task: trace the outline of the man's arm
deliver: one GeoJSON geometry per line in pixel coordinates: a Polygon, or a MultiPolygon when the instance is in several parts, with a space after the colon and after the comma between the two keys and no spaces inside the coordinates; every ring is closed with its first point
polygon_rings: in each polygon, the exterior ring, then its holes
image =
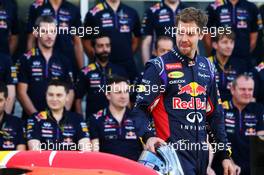
{"type": "Polygon", "coordinates": [[[8,98],[6,106],[5,111],[10,114],[11,112],[12,114],[13,107],[15,102],[16,94],[15,89],[15,85],[7,85],[8,93],[8,98]]]}
{"type": "Polygon", "coordinates": [[[30,98],[27,93],[28,88],[28,84],[24,83],[20,83],[22,82],[18,83],[17,88],[17,93],[18,99],[20,102],[23,108],[28,115],[32,115],[33,113],[37,112],[37,111],[30,98]]]}
{"type": "Polygon", "coordinates": [[[217,146],[216,151],[218,151],[220,156],[219,157],[222,163],[222,164],[224,171],[224,175],[231,175],[235,174],[235,168],[231,161],[230,156],[231,158],[231,149],[229,143],[228,145],[227,135],[225,130],[224,117],[222,111],[223,110],[220,104],[220,98],[219,93],[215,79],[215,74],[214,76],[215,69],[212,64],[209,63],[210,68],[211,72],[211,86],[209,87],[207,103],[206,118],[206,124],[209,137],[209,140],[211,143],[215,143],[214,146],[218,145],[217,146]]]}
{"type": "Polygon", "coordinates": [[[211,56],[212,52],[212,42],[211,35],[209,32],[208,34],[204,34],[203,40],[206,53],[207,56],[211,56]]]}
{"type": "Polygon", "coordinates": [[[82,42],[84,50],[89,59],[90,62],[94,56],[94,48],[92,47],[91,40],[89,39],[82,39],[82,42]]]}
{"type": "Polygon", "coordinates": [[[99,29],[99,26],[95,24],[94,25],[95,20],[93,16],[90,12],[87,12],[86,17],[85,15],[84,26],[85,29],[90,28],[94,29],[93,30],[91,34],[89,33],[85,33],[84,37],[82,38],[82,42],[84,50],[89,59],[89,61],[93,61],[92,60],[94,57],[94,50],[92,46],[92,39],[94,35],[99,34],[99,30],[96,31],[95,32],[95,28],[97,28],[99,29]]]}
{"type": "Polygon", "coordinates": [[[132,49],[133,53],[137,53],[136,52],[140,44],[140,37],[135,37],[135,35],[132,39],[132,49]]]}
{"type": "Polygon", "coordinates": [[[35,47],[36,43],[35,45],[36,39],[32,33],[29,33],[27,36],[27,50],[29,50],[35,47]]]}
{"type": "Polygon", "coordinates": [[[82,99],[79,98],[75,100],[75,109],[77,113],[82,114],[83,114],[82,105],[82,99]]]}
{"type": "Polygon", "coordinates": [[[257,41],[258,36],[258,32],[254,32],[250,33],[250,52],[251,52],[255,49],[257,41]]]}
{"type": "Polygon", "coordinates": [[[17,48],[18,40],[18,35],[17,34],[15,35],[11,35],[9,38],[9,47],[11,55],[13,55],[15,52],[17,48]]]}
{"type": "Polygon", "coordinates": [[[68,100],[66,102],[65,106],[67,110],[70,110],[72,107],[74,99],[74,91],[72,88],[69,92],[68,96],[68,100]]]}
{"type": "MultiPolygon", "coordinates": [[[[82,105],[82,100],[90,86],[89,81],[90,80],[87,80],[85,73],[82,71],[80,71],[80,72],[77,79],[76,86],[76,97],[75,104],[76,112],[82,115],[83,114],[82,105]]],[[[90,104],[86,104],[86,108],[88,105],[90,104]]]]}
{"type": "Polygon", "coordinates": [[[27,50],[31,50],[30,49],[35,47],[36,38],[34,37],[33,32],[35,32],[35,30],[34,30],[36,18],[39,16],[38,13],[38,8],[36,8],[32,3],[28,11],[27,30],[26,28],[27,34],[27,50]]]}
{"type": "Polygon", "coordinates": [[[40,151],[41,149],[41,144],[40,139],[41,131],[40,133],[41,128],[38,123],[37,118],[36,120],[35,116],[31,116],[31,117],[27,119],[26,134],[28,142],[27,141],[28,149],[31,150],[36,151],[40,151]]]}
{"type": "Polygon", "coordinates": [[[84,65],[83,52],[83,48],[81,40],[79,36],[74,36],[73,39],[74,48],[76,61],[79,69],[81,69],[84,65]]]}
{"type": "Polygon", "coordinates": [[[17,144],[16,150],[19,151],[25,151],[26,149],[26,145],[24,144],[19,144],[18,146],[17,144]]]}
{"type": "Polygon", "coordinates": [[[146,63],[149,59],[151,57],[150,53],[151,55],[151,47],[152,37],[151,35],[147,35],[147,37],[146,35],[142,41],[141,51],[143,64],[147,64],[146,63]]]}
{"type": "Polygon", "coordinates": [[[144,14],[142,22],[141,34],[143,35],[143,38],[141,46],[141,54],[143,63],[146,64],[146,63],[149,59],[151,56],[152,50],[151,46],[152,42],[152,37],[154,32],[153,19],[154,19],[152,11],[149,8],[144,14]]]}
{"type": "Polygon", "coordinates": [[[18,21],[17,6],[16,2],[11,2],[13,3],[12,6],[12,10],[11,12],[13,17],[11,23],[11,33],[9,37],[9,49],[12,56],[15,52],[17,48],[18,40],[19,28],[18,21]]]}
{"type": "Polygon", "coordinates": [[[137,135],[142,138],[143,142],[146,143],[146,148],[152,151],[156,151],[154,150],[155,145],[165,142],[162,139],[155,137],[154,131],[151,129],[150,124],[151,120],[149,119],[149,115],[158,103],[159,99],[160,100],[162,88],[165,90],[165,85],[164,87],[163,80],[159,77],[162,73],[164,65],[163,61],[159,58],[158,58],[151,60],[146,64],[146,68],[140,85],[141,86],[146,88],[141,88],[143,89],[150,90],[148,91],[140,91],[137,96],[137,98],[134,109],[133,108],[132,114],[135,118],[137,131],[137,135]],[[151,90],[154,86],[159,88],[156,92],[151,90]]]}

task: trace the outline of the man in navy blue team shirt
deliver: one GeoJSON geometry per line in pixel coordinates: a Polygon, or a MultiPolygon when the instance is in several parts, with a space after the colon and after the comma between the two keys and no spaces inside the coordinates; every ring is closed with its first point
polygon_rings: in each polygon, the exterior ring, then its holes
{"type": "Polygon", "coordinates": [[[128,77],[124,68],[110,62],[109,60],[109,56],[111,52],[111,42],[109,37],[105,35],[99,35],[93,40],[92,44],[95,52],[95,62],[90,64],[82,69],[78,77],[76,87],[76,110],[82,115],[82,110],[81,103],[84,96],[86,95],[86,117],[88,117],[95,113],[99,110],[107,107],[108,103],[104,93],[101,89],[102,88],[107,85],[107,81],[109,77],[115,74],[118,75],[128,77]]]}
{"type": "Polygon", "coordinates": [[[85,151],[90,151],[91,147],[87,125],[83,120],[82,116],[72,112],[67,111],[65,108],[66,101],[68,100],[69,91],[69,87],[67,83],[61,80],[53,80],[49,82],[48,87],[46,93],[46,99],[48,106],[45,110],[34,114],[27,121],[27,133],[28,145],[30,150],[69,150],[74,151],[78,150],[85,151]]]}
{"type": "MultiPolygon", "coordinates": [[[[91,28],[99,27],[99,33],[106,33],[110,37],[111,41],[112,51],[110,57],[110,61],[113,63],[118,64],[126,69],[128,75],[130,80],[134,80],[137,74],[136,66],[133,59],[133,56],[138,47],[140,39],[140,22],[139,17],[136,11],[130,7],[124,4],[118,0],[103,0],[90,9],[85,18],[84,27],[93,27],[91,28]]],[[[93,57],[94,53],[91,42],[91,39],[99,34],[94,31],[91,35],[87,34],[84,38],[83,42],[85,51],[91,59],[93,57]]]]}
{"type": "Polygon", "coordinates": [[[8,93],[6,85],[4,83],[0,82],[0,151],[11,150],[25,150],[26,148],[24,134],[23,123],[20,118],[10,115],[5,112],[5,106],[7,105],[8,99],[8,93]]]}
{"type": "Polygon", "coordinates": [[[27,26],[28,38],[27,48],[30,49],[35,46],[35,39],[33,35],[34,31],[33,28],[37,18],[40,16],[52,15],[56,19],[57,23],[58,31],[58,35],[56,39],[55,48],[61,52],[65,55],[67,55],[67,58],[73,66],[73,73],[75,79],[78,70],[84,66],[83,53],[83,49],[79,33],[72,31],[72,29],[79,32],[78,28],[82,26],[81,22],[80,9],[71,3],[66,0],[37,0],[30,6],[29,13],[28,22],[27,26]]]}
{"type": "Polygon", "coordinates": [[[172,34],[172,28],[175,27],[175,20],[176,16],[181,10],[185,8],[185,5],[179,0],[161,0],[163,1],[159,2],[147,9],[145,13],[143,18],[141,32],[144,37],[143,41],[142,42],[142,58],[144,63],[146,63],[150,57],[152,52],[152,44],[150,43],[155,43],[156,39],[160,37],[161,36],[167,36],[172,38],[175,45],[175,35],[172,34]],[[170,29],[169,28],[171,29],[167,31],[166,29],[170,29]]]}
{"type": "MultiPolygon", "coordinates": [[[[56,36],[56,23],[54,18],[50,16],[42,16],[37,19],[36,23],[39,28],[39,32],[34,34],[37,39],[37,47],[33,48],[21,57],[19,61],[18,84],[17,88],[18,90],[18,97],[24,110],[23,117],[29,116],[36,112],[44,110],[47,107],[45,99],[45,94],[47,86],[49,81],[53,79],[63,79],[72,85],[73,80],[73,76],[72,69],[71,65],[65,57],[53,47],[55,42],[56,36]]],[[[66,108],[70,110],[73,101],[74,91],[70,89],[70,93],[71,99],[66,103],[66,108]]]]}
{"type": "Polygon", "coordinates": [[[97,151],[109,153],[125,157],[137,161],[143,149],[141,142],[137,134],[139,127],[144,127],[141,125],[136,125],[134,118],[130,115],[130,111],[127,107],[129,103],[129,86],[127,80],[121,77],[113,76],[108,83],[108,88],[105,89],[106,96],[109,101],[109,106],[97,112],[97,113],[90,117],[90,123],[89,127],[94,151],[97,151]]]}
{"type": "MultiPolygon", "coordinates": [[[[244,65],[248,66],[248,70],[252,67],[252,63],[251,52],[255,49],[258,35],[258,31],[262,29],[263,25],[262,24],[261,15],[260,17],[259,11],[255,4],[247,1],[248,0],[228,0],[226,3],[216,8],[213,14],[210,14],[209,18],[208,27],[230,27],[234,32],[236,34],[235,47],[232,55],[244,61],[244,65]]],[[[204,43],[207,44],[206,48],[212,48],[211,42],[204,43]]],[[[207,39],[211,40],[210,39],[207,34],[207,39]]]]}

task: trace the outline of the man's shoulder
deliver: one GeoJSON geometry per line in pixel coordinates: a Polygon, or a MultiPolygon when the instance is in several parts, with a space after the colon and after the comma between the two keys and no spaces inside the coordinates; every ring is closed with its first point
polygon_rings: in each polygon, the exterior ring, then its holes
{"type": "Polygon", "coordinates": [[[82,68],[81,71],[84,75],[86,75],[96,70],[97,68],[95,63],[90,63],[90,64],[82,68]]]}
{"type": "Polygon", "coordinates": [[[264,61],[262,62],[255,67],[255,70],[258,72],[264,72],[264,61]]]}
{"type": "Polygon", "coordinates": [[[156,3],[148,8],[149,11],[153,13],[155,13],[161,9],[162,7],[162,6],[161,2],[157,2],[159,3],[156,3]]]}
{"type": "Polygon", "coordinates": [[[69,111],[65,111],[65,115],[67,115],[68,119],[72,120],[70,121],[78,122],[82,122],[83,120],[83,116],[80,114],[75,112],[69,111]]]}
{"type": "Polygon", "coordinates": [[[33,58],[37,55],[37,49],[35,48],[33,48],[27,51],[27,52],[23,54],[22,59],[24,58],[28,60],[29,60],[33,58]]]}
{"type": "Polygon", "coordinates": [[[106,113],[107,109],[105,108],[106,109],[102,109],[97,112],[93,114],[92,114],[91,118],[92,117],[96,120],[102,120],[106,115],[106,113]]]}
{"type": "Polygon", "coordinates": [[[230,106],[230,101],[223,101],[222,104],[222,108],[226,111],[233,109],[232,108],[231,104],[230,106]]]}
{"type": "Polygon", "coordinates": [[[104,9],[105,11],[105,7],[104,3],[99,3],[97,4],[91,8],[89,9],[89,13],[93,16],[94,16],[103,11],[104,9]]]}
{"type": "Polygon", "coordinates": [[[34,120],[38,121],[36,122],[46,121],[48,118],[48,111],[40,111],[42,112],[38,112],[29,117],[29,119],[34,120]]]}
{"type": "Polygon", "coordinates": [[[42,6],[46,3],[46,0],[36,0],[31,4],[31,8],[37,9],[38,8],[42,6]]]}
{"type": "Polygon", "coordinates": [[[252,102],[247,105],[247,109],[251,111],[252,112],[263,112],[264,111],[264,107],[263,104],[255,102],[252,102]]]}
{"type": "Polygon", "coordinates": [[[66,7],[75,8],[73,9],[77,8],[77,6],[71,2],[67,1],[64,1],[64,5],[68,6],[66,7]]]}
{"type": "Polygon", "coordinates": [[[132,7],[127,5],[123,3],[121,3],[121,7],[122,9],[131,13],[137,14],[137,11],[133,8],[132,7]]]}
{"type": "Polygon", "coordinates": [[[6,116],[6,121],[13,125],[14,126],[20,126],[21,122],[22,124],[22,119],[17,117],[18,116],[16,116],[9,114],[5,114],[6,116]]]}

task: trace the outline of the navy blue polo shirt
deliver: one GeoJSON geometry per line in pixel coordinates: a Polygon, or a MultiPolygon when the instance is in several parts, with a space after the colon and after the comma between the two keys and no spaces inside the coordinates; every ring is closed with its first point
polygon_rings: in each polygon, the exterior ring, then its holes
{"type": "Polygon", "coordinates": [[[220,94],[220,96],[222,101],[231,100],[232,96],[230,90],[232,81],[240,74],[245,72],[247,69],[248,68],[242,65],[245,65],[247,63],[239,65],[237,64],[238,62],[241,63],[241,62],[239,59],[232,57],[229,58],[227,62],[224,66],[224,70],[222,67],[220,63],[217,59],[216,56],[212,56],[208,58],[215,66],[216,70],[215,75],[216,83],[217,83],[220,94]]]}
{"type": "Polygon", "coordinates": [[[71,66],[68,61],[63,55],[59,54],[54,50],[52,56],[47,63],[39,48],[33,48],[27,53],[22,56],[19,61],[18,80],[19,83],[26,83],[28,86],[28,90],[27,92],[31,100],[38,111],[42,111],[47,107],[45,95],[48,84],[52,79],[61,79],[67,82],[71,85],[73,81],[72,74],[72,70],[71,66]]]}
{"type": "Polygon", "coordinates": [[[41,149],[46,150],[69,150],[73,151],[78,150],[78,141],[84,138],[89,138],[88,128],[81,115],[68,111],[64,111],[62,119],[58,123],[52,115],[52,113],[49,109],[38,113],[30,117],[27,121],[27,140],[35,139],[40,141],[42,145],[41,144],[41,149]]]}
{"type": "Polygon", "coordinates": [[[49,0],[44,1],[39,3],[38,2],[34,2],[30,7],[27,28],[27,32],[32,34],[36,19],[40,16],[50,15],[54,17],[57,21],[57,27],[62,29],[63,28],[68,29],[69,31],[68,33],[58,32],[58,34],[56,39],[55,48],[59,49],[61,52],[62,50],[65,55],[68,55],[74,65],[77,65],[75,59],[73,40],[73,35],[71,34],[75,34],[75,32],[71,32],[70,28],[75,28],[77,30],[82,24],[81,25],[81,20],[80,9],[71,3],[66,0],[63,0],[62,3],[57,12],[55,12],[55,11],[49,1],[49,0]]]}
{"type": "Polygon", "coordinates": [[[16,147],[21,144],[25,144],[24,131],[23,127],[23,123],[21,119],[17,117],[4,113],[3,118],[0,122],[0,151],[7,150],[16,150],[16,147]]]}
{"type": "Polygon", "coordinates": [[[245,59],[248,61],[250,58],[250,33],[257,32],[262,29],[263,25],[262,24],[261,15],[260,17],[259,11],[255,4],[247,1],[245,0],[239,0],[237,4],[233,7],[233,5],[228,1],[223,5],[219,6],[214,12],[216,13],[212,14],[209,16],[208,27],[214,27],[212,26],[219,27],[231,27],[231,29],[235,32],[236,36],[235,43],[235,47],[233,52],[233,56],[234,56],[241,59],[245,59]]]}
{"type": "Polygon", "coordinates": [[[0,0],[0,52],[7,54],[10,54],[9,47],[9,35],[17,35],[19,31],[18,24],[17,11],[17,7],[15,3],[9,0],[0,0]]]}
{"type": "Polygon", "coordinates": [[[17,77],[16,70],[11,66],[12,64],[10,56],[9,56],[5,54],[0,53],[0,82],[4,82],[7,85],[11,85],[16,83],[17,81],[17,77]]]}
{"type": "Polygon", "coordinates": [[[160,36],[167,36],[173,38],[174,44],[176,41],[175,39],[176,35],[173,36],[172,33],[168,33],[166,29],[175,27],[176,21],[176,15],[181,12],[181,10],[187,7],[182,3],[180,2],[176,10],[174,11],[162,1],[162,2],[157,3],[146,10],[146,11],[143,18],[141,31],[142,35],[154,35],[158,38],[160,36]]]}
{"type": "MultiPolygon", "coordinates": [[[[116,12],[109,6],[107,2],[103,1],[104,2],[98,4],[90,9],[86,16],[84,24],[85,27],[93,27],[91,28],[99,27],[99,32],[106,34],[110,37],[111,41],[111,47],[112,49],[110,59],[111,63],[117,63],[130,61],[133,59],[132,44],[131,46],[133,33],[136,37],[140,37],[140,22],[139,17],[136,11],[132,8],[122,3],[121,2],[116,12]]],[[[84,37],[87,39],[91,39],[99,33],[95,32],[92,34],[88,34],[84,37]]]]}
{"type": "Polygon", "coordinates": [[[231,143],[232,149],[232,158],[237,165],[240,166],[242,171],[241,174],[247,175],[250,174],[250,153],[249,136],[256,136],[256,132],[264,129],[264,108],[262,105],[255,103],[251,103],[246,106],[240,114],[238,109],[234,106],[232,101],[226,102],[223,103],[225,122],[225,126],[228,139],[231,143]]]}
{"type": "Polygon", "coordinates": [[[78,99],[82,99],[86,94],[86,115],[87,117],[108,106],[108,101],[105,96],[105,88],[107,84],[107,79],[112,75],[117,75],[125,77],[128,77],[125,70],[121,67],[117,65],[110,63],[110,62],[103,68],[99,63],[95,62],[90,64],[82,69],[79,75],[76,85],[76,96],[78,99]]]}
{"type": "Polygon", "coordinates": [[[137,129],[135,121],[131,118],[129,109],[127,109],[120,125],[118,122],[112,115],[108,108],[104,108],[106,109],[102,110],[90,117],[90,121],[89,128],[91,136],[91,139],[99,139],[100,152],[104,152],[113,154],[125,157],[134,160],[138,160],[139,157],[143,149],[142,145],[139,138],[136,133],[137,133],[137,129]]]}

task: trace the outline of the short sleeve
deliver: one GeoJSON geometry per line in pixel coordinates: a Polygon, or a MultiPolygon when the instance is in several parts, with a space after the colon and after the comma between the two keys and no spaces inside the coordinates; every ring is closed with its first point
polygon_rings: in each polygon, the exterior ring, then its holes
{"type": "Polygon", "coordinates": [[[41,124],[36,120],[35,116],[32,116],[28,119],[27,120],[26,130],[27,136],[27,140],[33,140],[31,139],[41,140],[41,133],[40,128],[42,127],[38,126],[41,124]]]}
{"type": "Polygon", "coordinates": [[[28,69],[26,57],[24,56],[22,57],[17,61],[19,61],[18,66],[18,75],[17,73],[18,78],[18,82],[23,83],[27,83],[28,85],[29,81],[29,75],[28,71],[29,71],[28,69]]]}
{"type": "Polygon", "coordinates": [[[154,29],[153,24],[153,15],[151,10],[149,8],[144,14],[142,22],[141,30],[141,34],[146,36],[147,35],[153,35],[153,29],[154,31],[153,27],[154,29]]]}
{"type": "Polygon", "coordinates": [[[94,116],[90,116],[92,117],[89,117],[89,128],[91,141],[93,139],[95,139],[99,138],[99,129],[98,124],[99,120],[97,120],[94,116]]]}

